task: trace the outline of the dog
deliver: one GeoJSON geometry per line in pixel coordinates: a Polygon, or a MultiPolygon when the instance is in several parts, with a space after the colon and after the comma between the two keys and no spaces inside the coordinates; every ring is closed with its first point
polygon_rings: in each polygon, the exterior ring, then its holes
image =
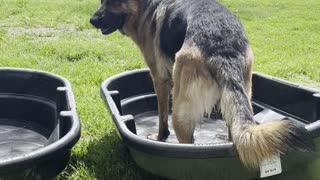
{"type": "Polygon", "coordinates": [[[214,0],[102,0],[100,7],[90,19],[90,23],[97,28],[105,35],[110,34],[117,30],[131,38],[138,46],[150,71],[158,101],[159,127],[157,138],[161,142],[169,136],[168,126],[169,97],[172,86],[172,123],[179,143],[193,143],[193,135],[196,124],[205,114],[210,114],[214,106],[218,107],[229,129],[229,133],[238,153],[240,159],[245,166],[250,169],[258,169],[263,160],[279,153],[286,153],[291,150],[306,152],[312,149],[312,142],[306,140],[306,130],[289,120],[276,121],[258,125],[253,119],[253,111],[251,103],[251,93],[253,54],[243,27],[239,20],[223,6],[214,0]]]}

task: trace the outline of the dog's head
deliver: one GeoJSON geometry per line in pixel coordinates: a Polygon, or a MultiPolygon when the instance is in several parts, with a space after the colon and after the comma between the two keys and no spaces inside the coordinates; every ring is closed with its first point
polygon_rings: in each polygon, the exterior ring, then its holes
{"type": "Polygon", "coordinates": [[[107,35],[119,29],[120,31],[123,26],[129,13],[131,13],[131,12],[134,7],[133,3],[130,1],[137,1],[135,0],[101,0],[101,4],[100,8],[96,11],[92,17],[91,16],[90,23],[96,28],[101,30],[102,34],[107,35]]]}

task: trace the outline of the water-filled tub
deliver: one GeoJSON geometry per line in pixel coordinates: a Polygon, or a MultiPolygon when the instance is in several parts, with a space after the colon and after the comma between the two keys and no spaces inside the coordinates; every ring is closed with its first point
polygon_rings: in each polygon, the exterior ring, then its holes
{"type": "MultiPolygon", "coordinates": [[[[205,118],[197,127],[195,133],[195,144],[178,144],[172,128],[170,128],[170,135],[166,142],[160,142],[151,140],[147,138],[149,135],[157,132],[158,125],[157,108],[157,101],[152,82],[148,70],[134,70],[136,71],[125,72],[114,76],[103,82],[101,89],[101,94],[112,117],[120,137],[130,151],[133,158],[138,165],[148,171],[154,174],[169,178],[178,179],[252,179],[260,178],[260,172],[251,171],[246,169],[239,160],[232,142],[228,141],[226,126],[218,114],[213,113],[210,118],[205,118]]],[[[273,78],[256,72],[253,76],[253,105],[255,114],[254,118],[258,123],[263,123],[269,120],[280,119],[287,117],[305,126],[308,131],[313,138],[316,145],[316,153],[301,154],[293,153],[281,156],[282,171],[281,175],[273,176],[273,179],[296,179],[302,177],[308,179],[312,178],[314,168],[318,162],[318,150],[320,130],[320,97],[318,91],[288,82],[273,78]]]]}
{"type": "Polygon", "coordinates": [[[67,165],[72,148],[78,140],[80,136],[80,124],[76,110],[74,96],[70,84],[67,80],[59,76],[50,73],[24,69],[6,68],[0,68],[0,179],[51,179],[60,173],[67,165]]]}

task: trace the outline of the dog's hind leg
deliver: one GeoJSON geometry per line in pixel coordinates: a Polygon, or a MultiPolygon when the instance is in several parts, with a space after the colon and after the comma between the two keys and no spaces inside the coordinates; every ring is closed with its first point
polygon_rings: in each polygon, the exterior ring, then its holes
{"type": "Polygon", "coordinates": [[[193,143],[193,135],[196,123],[203,118],[204,113],[210,114],[212,109],[217,102],[218,101],[219,93],[217,86],[211,76],[198,49],[196,48],[182,48],[176,55],[175,63],[173,70],[173,110],[172,115],[173,121],[173,125],[177,138],[180,143],[193,143]]]}
{"type": "Polygon", "coordinates": [[[248,47],[246,52],[245,59],[245,68],[244,72],[245,90],[247,95],[250,102],[249,102],[251,105],[252,84],[252,66],[254,59],[252,48],[248,47]]]}

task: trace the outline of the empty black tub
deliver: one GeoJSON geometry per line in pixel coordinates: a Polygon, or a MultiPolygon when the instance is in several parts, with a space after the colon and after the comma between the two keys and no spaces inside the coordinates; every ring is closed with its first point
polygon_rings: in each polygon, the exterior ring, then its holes
{"type": "Polygon", "coordinates": [[[76,110],[73,94],[70,84],[66,79],[53,74],[31,70],[22,69],[0,68],[0,179],[51,179],[60,173],[67,165],[72,148],[78,140],[80,136],[80,125],[76,110]]]}
{"type": "MultiPolygon", "coordinates": [[[[220,118],[218,114],[212,114],[210,118],[206,118],[196,129],[195,134],[195,144],[178,144],[174,135],[174,131],[170,128],[171,135],[166,142],[159,142],[145,138],[149,135],[157,132],[157,102],[152,83],[148,70],[137,70],[119,74],[108,79],[102,84],[101,93],[104,100],[112,116],[118,132],[123,141],[128,147],[133,158],[138,165],[150,172],[165,177],[176,179],[252,179],[260,178],[260,172],[249,171],[243,166],[238,158],[232,142],[228,142],[226,125],[220,118]]],[[[304,125],[310,134],[314,139],[316,146],[319,146],[320,125],[320,99],[319,92],[304,87],[256,73],[253,76],[253,105],[255,114],[254,119],[260,123],[264,123],[267,120],[281,119],[287,117],[304,125]]],[[[282,173],[279,175],[270,177],[274,179],[318,179],[320,178],[317,174],[317,164],[320,163],[318,153],[318,147],[316,147],[316,152],[307,154],[297,154],[293,153],[285,155],[281,155],[282,173]]]]}

